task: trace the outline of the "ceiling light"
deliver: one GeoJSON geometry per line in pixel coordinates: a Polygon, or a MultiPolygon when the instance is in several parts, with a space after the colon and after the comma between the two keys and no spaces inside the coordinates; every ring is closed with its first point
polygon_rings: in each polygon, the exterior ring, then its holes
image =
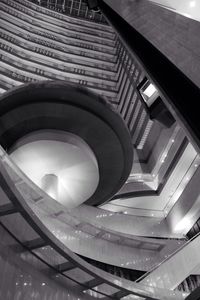
{"type": "Polygon", "coordinates": [[[149,84],[149,86],[145,89],[143,93],[148,97],[150,98],[156,91],[156,89],[154,85],[153,84],[149,84]]]}
{"type": "Polygon", "coordinates": [[[185,232],[185,230],[187,231],[191,228],[192,224],[191,219],[187,217],[183,218],[175,227],[175,230],[176,232],[180,232],[184,230],[185,232]]]}
{"type": "Polygon", "coordinates": [[[195,7],[196,5],[196,1],[190,1],[189,6],[191,7],[195,7]]]}

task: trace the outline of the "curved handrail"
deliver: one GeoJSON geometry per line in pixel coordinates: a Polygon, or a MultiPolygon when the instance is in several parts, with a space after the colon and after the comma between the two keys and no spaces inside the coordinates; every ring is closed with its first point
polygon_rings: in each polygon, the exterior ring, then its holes
{"type": "Polygon", "coordinates": [[[171,254],[167,257],[160,263],[154,267],[152,268],[147,272],[136,280],[136,282],[139,282],[145,278],[157,269],[167,261],[170,259],[184,248],[195,239],[200,236],[200,232],[198,233],[193,237],[185,243],[182,245],[171,254]]]}
{"type": "MultiPolygon", "coordinates": [[[[76,283],[81,286],[85,288],[86,289],[88,289],[88,286],[83,283],[81,283],[60,271],[56,268],[52,266],[52,265],[48,263],[38,255],[36,253],[29,249],[29,247],[24,244],[9,230],[8,229],[0,220],[0,226],[5,229],[10,236],[19,244],[29,252],[35,257],[51,269],[57,273],[58,273],[62,276],[68,279],[69,279],[75,283],[76,283]]],[[[95,292],[107,297],[113,299],[113,298],[106,294],[102,292],[98,291],[95,290],[95,292]]],[[[92,288],[89,289],[93,290],[92,288]]]]}
{"type": "MultiPolygon", "coordinates": [[[[124,244],[123,238],[124,239],[125,237],[129,241],[138,243],[139,242],[151,245],[158,245],[158,247],[164,247],[166,243],[162,241],[156,241],[152,238],[145,237],[141,237],[125,234],[119,233],[110,229],[108,229],[103,226],[95,224],[91,224],[91,223],[80,220],[77,216],[73,214],[73,210],[69,210],[56,201],[51,199],[48,195],[47,195],[38,187],[34,185],[31,187],[36,190],[42,197],[48,201],[48,204],[55,207],[55,203],[57,208],[54,213],[56,213],[60,211],[63,212],[57,216],[57,219],[64,224],[68,225],[69,226],[74,230],[78,230],[86,234],[88,234],[94,237],[95,238],[96,237],[96,233],[92,233],[90,230],[89,234],[87,228],[85,231],[84,226],[85,225],[89,226],[92,230],[93,232],[98,231],[103,232],[103,234],[108,234],[112,237],[116,237],[116,235],[118,239],[116,244],[120,244],[120,238],[122,241],[123,246],[124,244]]],[[[44,203],[43,207],[39,208],[45,213],[49,216],[49,212],[48,208],[46,208],[44,203]]],[[[17,166],[16,168],[14,164],[13,165],[11,164],[12,168],[14,169],[17,174],[18,172],[17,166]]],[[[24,180],[27,180],[26,176],[23,173],[24,180]]],[[[107,238],[105,242],[110,242],[107,238]]],[[[19,173],[19,177],[23,175],[19,173]]],[[[10,162],[12,161],[10,158],[10,162]]]]}
{"type": "MultiPolygon", "coordinates": [[[[1,172],[3,175],[0,182],[4,182],[4,187],[5,185],[7,194],[10,187],[10,194],[8,197],[12,195],[12,199],[15,204],[19,207],[21,213],[26,220],[34,229],[44,240],[48,241],[48,244],[62,256],[73,263],[84,271],[93,276],[103,280],[103,282],[108,284],[119,289],[127,292],[127,294],[133,293],[135,295],[147,297],[153,300],[159,298],[150,297],[147,292],[147,296],[143,291],[135,291],[127,290],[125,286],[123,281],[123,286],[120,280],[111,275],[109,276],[104,274],[104,271],[98,270],[94,267],[83,261],[83,260],[66,248],[66,246],[57,239],[55,237],[52,233],[47,230],[43,223],[32,210],[28,204],[24,199],[10,179],[8,173],[6,175],[6,171],[1,164],[1,172]]],[[[96,290],[87,287],[87,289],[90,289],[96,292],[96,290]]],[[[151,293],[151,287],[150,290],[151,293]]]]}
{"type": "MultiPolygon", "coordinates": [[[[112,275],[109,275],[105,272],[96,268],[85,262],[80,258],[72,252],[50,232],[46,228],[43,223],[36,215],[31,208],[28,203],[22,196],[17,188],[17,184],[15,185],[8,174],[5,168],[5,160],[10,161],[8,156],[6,155],[5,151],[1,150],[3,158],[1,161],[1,166],[3,177],[2,179],[10,192],[15,202],[20,207],[21,213],[26,219],[34,229],[44,240],[48,240],[48,244],[52,246],[56,251],[68,260],[72,262],[84,271],[89,274],[96,278],[96,277],[103,280],[103,282],[120,290],[126,293],[126,295],[131,294],[140,296],[150,299],[183,299],[180,293],[152,287],[149,287],[145,285],[137,284],[132,283],[130,287],[130,281],[124,279],[119,280],[118,278],[112,275]],[[166,297],[162,295],[167,293],[166,297]],[[157,293],[157,297],[153,295],[157,293]]],[[[21,174],[20,178],[26,185],[26,186],[30,188],[35,185],[28,179],[24,182],[22,173],[20,169],[17,175],[21,174]],[[29,181],[30,187],[28,184],[29,181]]],[[[12,172],[15,173],[13,169],[12,168],[12,172]]],[[[35,192],[34,188],[32,191],[35,192]]],[[[97,292],[96,290],[93,291],[97,292]]]]}

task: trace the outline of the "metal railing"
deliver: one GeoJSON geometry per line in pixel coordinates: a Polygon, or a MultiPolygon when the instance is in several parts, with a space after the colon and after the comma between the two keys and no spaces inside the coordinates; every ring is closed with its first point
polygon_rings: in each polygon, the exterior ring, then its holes
{"type": "MultiPolygon", "coordinates": [[[[53,250],[65,259],[65,263],[58,264],[55,268],[68,276],[66,272],[72,269],[78,268],[92,277],[87,283],[83,283],[84,287],[84,291],[90,290],[96,293],[101,293],[100,286],[106,284],[108,289],[112,291],[110,295],[106,293],[106,297],[114,299],[120,299],[126,296],[131,298],[131,295],[136,295],[145,299],[183,299],[181,293],[179,293],[162,289],[145,286],[145,285],[130,283],[129,281],[122,279],[116,277],[96,268],[85,262],[72,252],[52,233],[48,230],[39,217],[41,212],[40,205],[44,200],[44,197],[48,197],[48,202],[50,207],[51,199],[32,183],[22,173],[12,162],[3,150],[1,150],[1,185],[9,200],[12,201],[12,205],[6,206],[2,205],[0,211],[1,216],[9,214],[14,214],[19,212],[26,221],[37,234],[42,242],[42,246],[45,243],[54,249],[53,250]],[[97,286],[99,289],[95,290],[97,286]]],[[[53,199],[54,204],[52,213],[57,213],[59,216],[60,205],[57,207],[56,203],[53,199]]],[[[34,245],[34,241],[30,241],[29,246],[34,245]]]]}

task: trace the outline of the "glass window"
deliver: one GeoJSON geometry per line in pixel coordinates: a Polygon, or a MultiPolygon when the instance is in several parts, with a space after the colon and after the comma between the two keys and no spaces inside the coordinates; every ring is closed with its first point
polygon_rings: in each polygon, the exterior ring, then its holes
{"type": "Polygon", "coordinates": [[[155,85],[150,82],[147,78],[145,78],[138,87],[140,93],[143,99],[149,108],[157,99],[158,99],[159,95],[158,91],[155,86],[155,85]]]}

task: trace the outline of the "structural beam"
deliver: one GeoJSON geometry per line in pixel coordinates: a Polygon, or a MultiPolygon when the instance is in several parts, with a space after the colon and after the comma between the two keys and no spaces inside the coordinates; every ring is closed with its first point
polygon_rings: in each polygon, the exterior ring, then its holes
{"type": "Polygon", "coordinates": [[[0,217],[3,216],[11,214],[18,212],[17,208],[11,203],[9,203],[7,204],[1,205],[0,208],[0,217]]]}
{"type": "Polygon", "coordinates": [[[93,288],[100,285],[104,283],[105,282],[101,279],[99,278],[95,278],[89,281],[84,283],[84,285],[87,285],[88,287],[89,288],[93,288]]]}
{"type": "Polygon", "coordinates": [[[60,271],[58,272],[63,272],[61,273],[72,270],[73,269],[77,267],[72,263],[69,261],[66,262],[61,264],[59,264],[54,267],[60,271]]]}
{"type": "Polygon", "coordinates": [[[130,291],[120,290],[122,291],[117,292],[113,294],[112,293],[112,297],[114,297],[114,299],[120,299],[130,294],[130,291]]]}
{"type": "Polygon", "coordinates": [[[31,240],[24,243],[24,246],[29,248],[29,250],[34,250],[40,248],[41,248],[48,245],[48,243],[44,240],[41,238],[37,238],[32,240],[31,240]]]}

